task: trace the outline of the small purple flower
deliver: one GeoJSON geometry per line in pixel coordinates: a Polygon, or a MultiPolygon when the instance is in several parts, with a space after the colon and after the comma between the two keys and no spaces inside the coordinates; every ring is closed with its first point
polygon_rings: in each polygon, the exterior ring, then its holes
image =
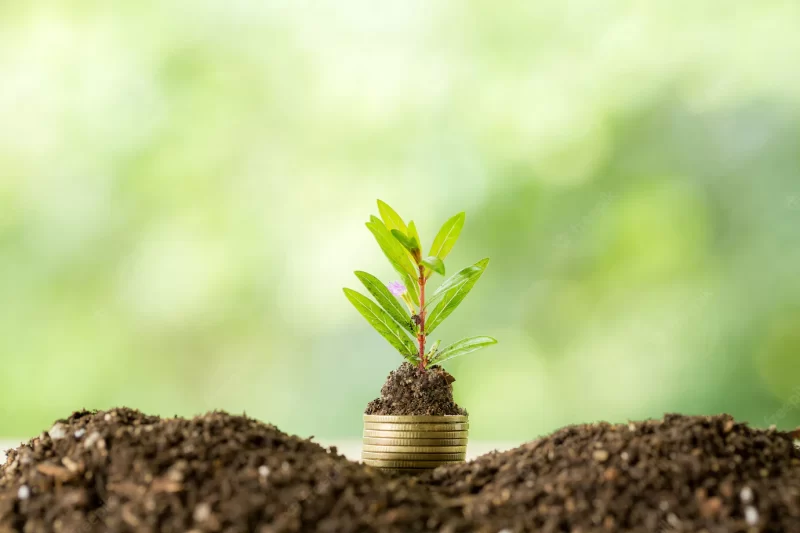
{"type": "Polygon", "coordinates": [[[406,287],[402,282],[398,281],[394,281],[389,283],[387,287],[391,293],[395,296],[401,296],[406,293],[406,287]]]}

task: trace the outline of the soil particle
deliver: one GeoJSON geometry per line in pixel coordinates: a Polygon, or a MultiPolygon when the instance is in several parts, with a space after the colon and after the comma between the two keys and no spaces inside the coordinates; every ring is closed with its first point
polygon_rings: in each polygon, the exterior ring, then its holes
{"type": "Polygon", "coordinates": [[[284,434],[276,428],[245,417],[216,412],[192,419],[159,419],[126,408],[102,412],[79,412],[62,421],[66,436],[55,440],[46,433],[10,452],[5,465],[0,466],[0,532],[132,532],[222,532],[231,533],[421,531],[505,533],[523,531],[586,533],[605,532],[800,532],[800,451],[793,446],[791,434],[753,429],[726,416],[704,417],[668,416],[661,420],[622,425],[598,424],[568,427],[509,451],[484,455],[473,462],[440,468],[419,477],[391,476],[348,460],[309,441],[284,434]],[[82,429],[87,439],[73,438],[82,429]]]}
{"type": "Polygon", "coordinates": [[[411,364],[406,362],[397,369],[391,372],[381,390],[381,396],[368,404],[364,414],[373,415],[467,415],[466,411],[458,406],[453,399],[452,383],[455,379],[440,367],[436,366],[421,372],[411,364]]]}

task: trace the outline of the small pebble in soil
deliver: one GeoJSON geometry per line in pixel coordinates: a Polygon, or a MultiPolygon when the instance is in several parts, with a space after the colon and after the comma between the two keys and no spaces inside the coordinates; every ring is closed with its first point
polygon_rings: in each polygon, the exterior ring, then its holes
{"type": "Polygon", "coordinates": [[[62,457],[62,463],[70,472],[75,473],[79,473],[82,469],[81,464],[75,461],[69,457],[62,457]]]}
{"type": "Polygon", "coordinates": [[[667,521],[669,525],[673,528],[677,529],[681,527],[681,522],[679,518],[673,513],[669,513],[667,516],[667,521]]]}
{"type": "Polygon", "coordinates": [[[208,503],[201,503],[196,506],[193,513],[193,519],[197,522],[205,522],[210,517],[211,513],[211,509],[208,503]]]}
{"type": "Polygon", "coordinates": [[[593,457],[595,461],[600,462],[604,462],[609,459],[609,455],[608,451],[600,449],[601,450],[595,450],[593,453],[593,457]]]}
{"type": "Polygon", "coordinates": [[[55,423],[48,432],[48,434],[52,440],[59,440],[65,438],[67,433],[67,429],[66,426],[60,423],[55,423]]]}
{"type": "Polygon", "coordinates": [[[81,428],[74,432],[74,435],[75,439],[79,439],[83,437],[85,435],[86,431],[85,429],[81,428]]]}
{"type": "Polygon", "coordinates": [[[92,447],[99,442],[103,437],[96,431],[88,435],[83,444],[84,448],[88,449],[92,447]]]}
{"type": "Polygon", "coordinates": [[[31,494],[30,488],[26,485],[21,485],[18,490],[17,493],[17,498],[22,501],[28,500],[31,494]]]}
{"type": "Polygon", "coordinates": [[[745,509],[745,520],[749,526],[754,526],[758,524],[759,518],[759,514],[756,508],[752,506],[747,506],[745,509]]]}

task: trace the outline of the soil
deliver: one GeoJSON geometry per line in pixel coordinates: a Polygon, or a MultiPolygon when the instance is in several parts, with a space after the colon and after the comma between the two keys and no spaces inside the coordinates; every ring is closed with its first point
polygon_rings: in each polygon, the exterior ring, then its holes
{"type": "Polygon", "coordinates": [[[434,366],[424,371],[420,371],[414,366],[406,362],[397,369],[391,372],[381,390],[381,396],[368,404],[364,414],[373,415],[464,415],[468,413],[455,403],[453,397],[452,382],[456,380],[442,368],[438,366],[434,366]]]}
{"type": "Polygon", "coordinates": [[[0,531],[45,532],[304,532],[421,531],[506,533],[513,531],[573,532],[791,532],[800,531],[800,451],[794,447],[792,434],[748,428],[728,416],[692,417],[670,415],[661,420],[616,425],[598,424],[568,427],[508,452],[487,454],[470,463],[443,467],[418,477],[390,475],[347,460],[336,453],[252,419],[216,412],[192,419],[159,419],[126,408],[103,412],[80,412],[56,423],[50,431],[9,452],[6,464],[0,467],[0,531]]]}

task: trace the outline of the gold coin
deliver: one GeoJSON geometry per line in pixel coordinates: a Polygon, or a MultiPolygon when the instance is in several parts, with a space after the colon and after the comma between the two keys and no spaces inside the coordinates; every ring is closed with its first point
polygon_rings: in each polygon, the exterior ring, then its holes
{"type": "Polygon", "coordinates": [[[363,433],[363,437],[395,438],[408,439],[466,439],[468,436],[468,431],[442,431],[432,432],[410,431],[386,431],[365,429],[363,433]]]}
{"type": "Polygon", "coordinates": [[[432,469],[426,468],[395,468],[375,467],[380,469],[382,472],[402,474],[415,475],[419,475],[426,472],[428,472],[432,469]]]}
{"type": "Polygon", "coordinates": [[[385,460],[439,461],[459,461],[465,459],[465,452],[455,453],[426,453],[422,454],[414,453],[396,453],[378,452],[362,451],[362,459],[366,460],[370,459],[385,460]]]}
{"type": "Polygon", "coordinates": [[[469,429],[469,423],[438,424],[410,424],[376,423],[364,422],[364,429],[387,431],[463,431],[469,429]]]}
{"type": "Polygon", "coordinates": [[[365,444],[362,449],[366,452],[401,453],[433,454],[444,453],[465,453],[467,449],[466,445],[456,446],[407,446],[385,445],[375,445],[365,444]]]}
{"type": "Polygon", "coordinates": [[[464,462],[458,460],[442,461],[390,460],[364,459],[364,464],[371,466],[382,468],[435,468],[439,466],[451,464],[458,464],[464,462]]]}
{"type": "Polygon", "coordinates": [[[402,423],[435,423],[468,422],[468,416],[462,415],[448,415],[442,416],[418,415],[363,415],[364,422],[402,423]]]}
{"type": "Polygon", "coordinates": [[[468,439],[464,438],[456,439],[409,439],[387,438],[383,438],[363,437],[363,443],[366,447],[367,445],[376,446],[399,446],[403,447],[408,446],[430,446],[434,447],[447,446],[466,446],[468,439]]]}

